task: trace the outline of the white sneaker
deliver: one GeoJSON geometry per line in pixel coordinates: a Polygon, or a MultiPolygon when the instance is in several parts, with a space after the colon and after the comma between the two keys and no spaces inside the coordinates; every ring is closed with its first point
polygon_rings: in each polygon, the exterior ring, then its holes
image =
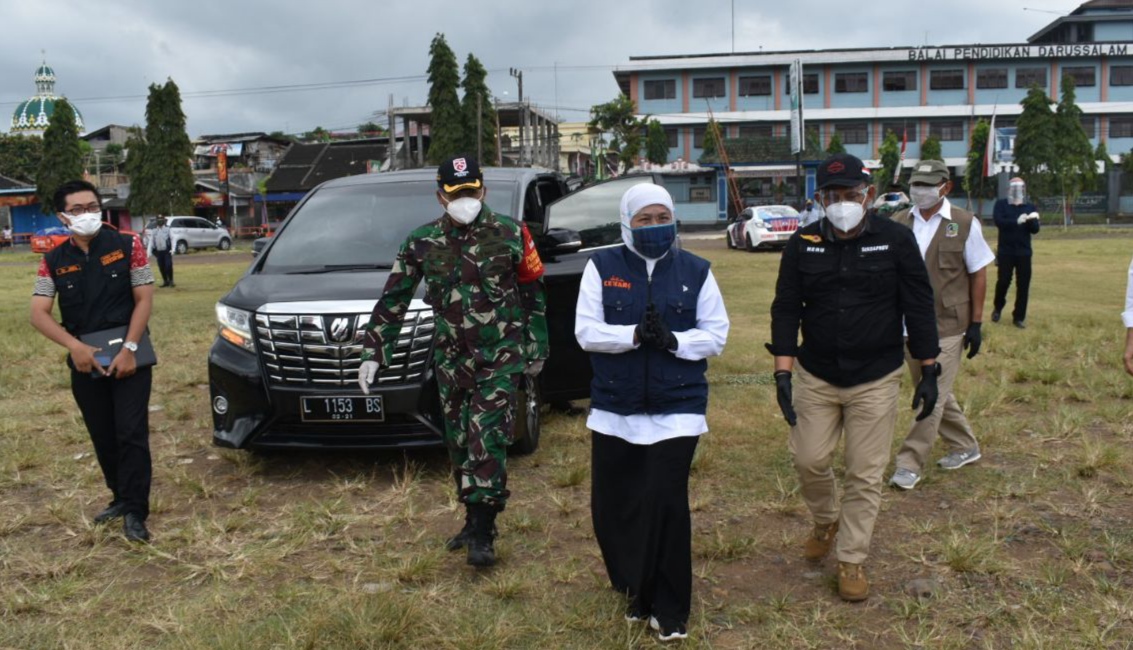
{"type": "Polygon", "coordinates": [[[658,638],[661,642],[665,642],[683,640],[688,638],[686,627],[684,624],[678,624],[672,627],[662,628],[656,617],[650,617],[649,623],[651,628],[658,632],[658,638]]]}
{"type": "Polygon", "coordinates": [[[949,470],[953,470],[958,469],[970,463],[980,460],[982,456],[978,446],[967,450],[951,452],[941,459],[937,463],[942,469],[949,470]]]}
{"type": "Polygon", "coordinates": [[[914,488],[921,479],[921,475],[906,469],[898,467],[889,481],[889,485],[905,490],[910,490],[914,488]]]}

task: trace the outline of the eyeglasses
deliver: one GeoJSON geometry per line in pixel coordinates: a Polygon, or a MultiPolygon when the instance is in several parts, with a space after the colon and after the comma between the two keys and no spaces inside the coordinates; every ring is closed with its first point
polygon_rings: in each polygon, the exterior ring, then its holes
{"type": "Polygon", "coordinates": [[[820,191],[820,200],[823,205],[828,205],[842,201],[861,203],[865,201],[868,195],[868,188],[863,191],[855,189],[844,190],[838,191],[829,189],[820,191]]]}
{"type": "Polygon", "coordinates": [[[83,206],[73,206],[63,211],[64,214],[70,217],[74,217],[89,213],[101,212],[101,205],[98,203],[93,203],[83,206]]]}

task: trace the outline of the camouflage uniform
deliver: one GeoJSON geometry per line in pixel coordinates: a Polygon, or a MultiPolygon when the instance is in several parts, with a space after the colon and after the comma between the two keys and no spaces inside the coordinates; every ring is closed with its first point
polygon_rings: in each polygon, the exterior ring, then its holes
{"type": "Polygon", "coordinates": [[[434,358],[445,422],[445,437],[462,501],[469,504],[486,504],[502,509],[507,499],[506,451],[512,437],[519,378],[527,362],[549,356],[541,264],[526,227],[505,216],[493,213],[485,204],[477,220],[462,229],[444,217],[413,230],[402,247],[366,329],[362,360],[376,359],[382,365],[389,364],[405,312],[420,280],[426,283],[426,302],[434,309],[436,326],[434,358]]]}

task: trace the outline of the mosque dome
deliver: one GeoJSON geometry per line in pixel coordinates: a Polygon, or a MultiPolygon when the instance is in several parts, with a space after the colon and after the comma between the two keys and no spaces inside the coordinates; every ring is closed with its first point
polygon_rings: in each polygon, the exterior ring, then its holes
{"type": "MultiPolygon", "coordinates": [[[[36,95],[21,103],[16,108],[11,119],[10,132],[14,134],[25,134],[42,136],[49,124],[55,108],[56,102],[60,99],[54,92],[56,77],[53,69],[44,62],[35,72],[36,95]]],[[[72,104],[75,115],[76,125],[80,133],[85,131],[82,116],[77,107],[72,104]]]]}

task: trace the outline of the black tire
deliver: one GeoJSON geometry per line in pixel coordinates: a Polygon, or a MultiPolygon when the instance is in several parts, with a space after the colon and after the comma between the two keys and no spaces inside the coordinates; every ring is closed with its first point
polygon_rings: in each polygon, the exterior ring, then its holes
{"type": "Polygon", "coordinates": [[[756,252],[757,248],[753,243],[750,234],[746,234],[745,237],[746,246],[746,250],[750,252],[756,252]]]}
{"type": "Polygon", "coordinates": [[[175,247],[175,252],[178,254],[186,254],[188,251],[187,241],[183,240],[178,240],[175,247]]]}
{"type": "Polygon", "coordinates": [[[231,240],[228,238],[223,238],[218,245],[218,249],[222,251],[228,251],[231,247],[231,240]]]}
{"type": "Polygon", "coordinates": [[[509,454],[519,456],[528,455],[536,451],[539,445],[541,432],[541,415],[543,404],[541,393],[538,384],[538,380],[530,381],[525,375],[521,380],[520,388],[517,394],[517,398],[513,442],[509,448],[509,454]]]}

